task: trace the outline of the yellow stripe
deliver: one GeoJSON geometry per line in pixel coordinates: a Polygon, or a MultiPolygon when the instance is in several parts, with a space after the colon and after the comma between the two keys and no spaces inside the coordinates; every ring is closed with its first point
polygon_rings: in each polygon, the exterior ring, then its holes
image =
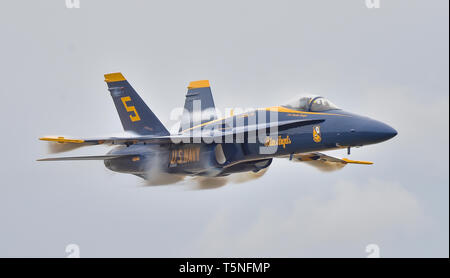
{"type": "Polygon", "coordinates": [[[347,163],[355,164],[359,164],[372,165],[373,163],[374,162],[364,161],[360,161],[352,160],[345,158],[343,158],[341,159],[347,163]]]}
{"type": "Polygon", "coordinates": [[[79,139],[67,139],[63,137],[42,137],[44,138],[39,138],[39,140],[55,142],[62,143],[83,143],[86,141],[79,139]]]}
{"type": "MultiPolygon", "coordinates": [[[[274,107],[262,108],[256,110],[261,110],[277,112],[286,113],[306,114],[319,115],[344,116],[350,117],[352,117],[348,115],[338,114],[329,113],[311,112],[299,111],[283,107],[277,106],[274,107]]],[[[191,128],[186,129],[180,132],[183,132],[187,131],[200,127],[217,122],[231,117],[223,117],[225,118],[217,119],[212,121],[197,125],[191,128]]]]}
{"type": "Polygon", "coordinates": [[[192,89],[208,87],[210,87],[210,85],[209,80],[201,80],[197,81],[194,81],[190,82],[188,88],[189,90],[192,89]]]}
{"type": "Polygon", "coordinates": [[[110,83],[108,82],[113,82],[122,81],[126,80],[123,75],[119,72],[115,73],[106,74],[104,75],[105,79],[105,82],[110,83]]]}
{"type": "Polygon", "coordinates": [[[348,116],[350,115],[336,114],[331,113],[313,112],[308,112],[291,109],[285,107],[275,106],[276,107],[271,107],[259,109],[260,110],[272,111],[277,112],[291,113],[304,114],[323,115],[342,116],[348,116]]]}
{"type": "Polygon", "coordinates": [[[222,118],[211,121],[201,124],[195,126],[181,131],[182,132],[188,131],[196,128],[204,126],[210,124],[220,121],[224,120],[228,118],[231,118],[229,117],[226,117],[222,118]]]}

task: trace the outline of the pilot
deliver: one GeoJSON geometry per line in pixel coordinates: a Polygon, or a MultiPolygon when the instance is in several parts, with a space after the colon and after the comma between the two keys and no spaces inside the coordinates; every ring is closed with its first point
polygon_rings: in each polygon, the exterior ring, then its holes
{"type": "Polygon", "coordinates": [[[309,112],[310,111],[316,112],[330,110],[339,109],[339,108],[328,100],[320,96],[303,96],[285,105],[285,107],[301,111],[309,112]]]}

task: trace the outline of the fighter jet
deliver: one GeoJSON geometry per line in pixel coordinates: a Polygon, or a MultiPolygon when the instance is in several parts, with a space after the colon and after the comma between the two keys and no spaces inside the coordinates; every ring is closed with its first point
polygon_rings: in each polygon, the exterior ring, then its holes
{"type": "Polygon", "coordinates": [[[151,179],[156,170],[168,175],[214,177],[222,177],[243,172],[256,173],[268,169],[274,158],[285,159],[295,162],[306,162],[322,169],[338,169],[348,164],[359,164],[370,165],[372,162],[333,157],[322,153],[324,151],[345,148],[350,155],[350,148],[380,143],[396,136],[396,130],[384,123],[340,109],[329,100],[321,96],[302,96],[285,105],[250,110],[219,117],[214,104],[209,81],[205,80],[189,82],[184,108],[178,132],[171,134],[144,102],[121,73],[105,74],[105,80],[127,136],[90,138],[43,137],[38,139],[70,148],[104,144],[115,146],[107,154],[99,156],[57,157],[40,159],[37,161],[103,160],[106,167],[115,172],[134,174],[145,179],[151,179]]]}

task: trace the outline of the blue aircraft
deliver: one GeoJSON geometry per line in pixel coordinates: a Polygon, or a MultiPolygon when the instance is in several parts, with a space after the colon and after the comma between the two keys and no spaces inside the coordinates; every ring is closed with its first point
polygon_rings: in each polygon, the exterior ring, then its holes
{"type": "Polygon", "coordinates": [[[323,169],[337,169],[349,164],[372,164],[372,162],[335,158],[320,152],[345,147],[350,155],[350,148],[383,142],[395,136],[397,132],[387,124],[342,110],[322,96],[305,96],[285,105],[256,109],[223,117],[217,116],[209,82],[205,80],[190,82],[178,133],[171,134],[148,107],[121,73],[111,73],[104,76],[124,129],[130,136],[93,138],[89,139],[57,137],[44,137],[39,139],[55,144],[72,148],[84,146],[104,144],[116,146],[105,155],[95,156],[62,157],[39,159],[38,161],[95,160],[103,160],[106,167],[115,172],[134,174],[145,179],[151,179],[155,170],[169,175],[186,176],[221,177],[243,172],[258,173],[270,166],[274,158],[282,158],[297,162],[307,162],[323,169]]]}

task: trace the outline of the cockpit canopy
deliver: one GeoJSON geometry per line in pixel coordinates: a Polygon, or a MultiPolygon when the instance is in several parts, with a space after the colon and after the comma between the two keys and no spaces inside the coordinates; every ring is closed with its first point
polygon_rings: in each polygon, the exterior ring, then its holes
{"type": "Polygon", "coordinates": [[[319,112],[323,111],[339,109],[339,108],[326,98],[319,96],[303,96],[301,97],[296,99],[292,101],[285,105],[284,106],[284,107],[300,111],[313,112],[319,112]]]}

